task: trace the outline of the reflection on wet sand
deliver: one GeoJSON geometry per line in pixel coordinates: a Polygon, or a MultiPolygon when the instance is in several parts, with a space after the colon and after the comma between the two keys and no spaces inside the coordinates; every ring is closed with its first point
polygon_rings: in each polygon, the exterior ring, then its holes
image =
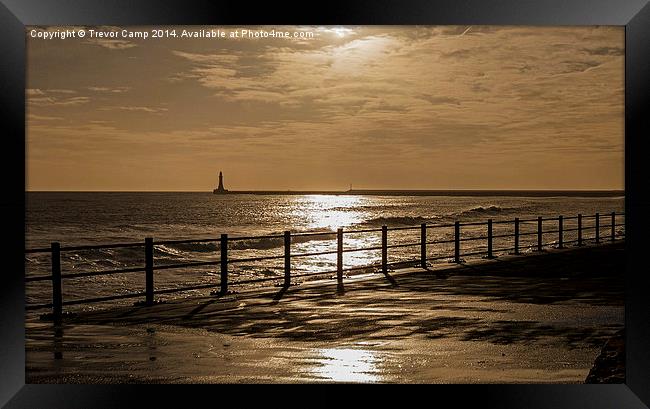
{"type": "Polygon", "coordinates": [[[377,366],[380,360],[375,351],[359,349],[343,348],[345,349],[330,348],[332,349],[322,349],[316,352],[321,356],[316,361],[313,371],[316,377],[331,381],[342,382],[379,382],[382,380],[380,371],[377,366]]]}

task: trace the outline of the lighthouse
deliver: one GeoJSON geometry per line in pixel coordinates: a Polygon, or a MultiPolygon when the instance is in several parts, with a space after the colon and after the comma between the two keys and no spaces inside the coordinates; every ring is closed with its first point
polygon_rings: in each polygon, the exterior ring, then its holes
{"type": "Polygon", "coordinates": [[[223,180],[223,176],[221,170],[219,173],[219,180],[218,187],[215,189],[213,191],[214,194],[224,194],[228,192],[228,190],[224,189],[223,180]]]}

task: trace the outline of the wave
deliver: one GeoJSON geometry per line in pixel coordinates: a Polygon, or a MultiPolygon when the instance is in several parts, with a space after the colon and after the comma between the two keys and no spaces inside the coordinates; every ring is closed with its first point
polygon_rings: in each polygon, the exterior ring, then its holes
{"type": "Polygon", "coordinates": [[[419,225],[423,223],[431,222],[433,220],[429,218],[409,216],[397,216],[393,217],[380,217],[367,220],[365,223],[372,226],[414,226],[419,225]]]}
{"type": "Polygon", "coordinates": [[[219,250],[218,242],[196,242],[192,243],[186,243],[170,244],[159,247],[166,249],[174,254],[180,252],[193,252],[204,253],[215,252],[219,250]]]}
{"type": "MultiPolygon", "coordinates": [[[[401,203],[384,203],[365,205],[355,205],[352,211],[384,211],[384,212],[388,209],[394,210],[395,209],[401,210],[402,209],[407,209],[411,207],[411,205],[399,202],[401,203]]],[[[350,212],[351,208],[347,206],[337,206],[327,210],[334,211],[350,212]]]]}
{"type": "MultiPolygon", "coordinates": [[[[125,265],[122,261],[112,258],[107,258],[100,254],[88,254],[85,252],[84,254],[76,253],[63,254],[61,258],[62,268],[65,272],[76,272],[97,271],[122,267],[125,265]]],[[[45,263],[37,262],[36,265],[43,268],[37,268],[36,271],[49,271],[50,264],[49,261],[45,263]]]]}
{"type": "MultiPolygon", "coordinates": [[[[64,252],[61,257],[62,269],[67,272],[111,270],[117,268],[143,266],[145,257],[144,247],[126,247],[128,248],[92,249],[75,252],[64,252]]],[[[204,260],[217,257],[220,250],[220,242],[204,242],[161,244],[154,244],[154,262],[163,264],[204,260]]],[[[271,233],[279,237],[255,238],[230,241],[228,245],[230,250],[256,250],[260,251],[280,248],[284,247],[284,238],[278,233],[271,233]]],[[[50,267],[49,254],[30,254],[25,260],[26,264],[30,265],[33,273],[44,274],[48,272],[50,267]]],[[[335,239],[335,235],[329,234],[320,236],[291,236],[292,244],[335,239]]],[[[320,233],[334,233],[330,230],[324,230],[320,233]]],[[[271,271],[263,274],[276,274],[271,271]]],[[[300,234],[300,230],[293,233],[300,234]]]]}
{"type": "Polygon", "coordinates": [[[155,245],[154,248],[154,256],[156,256],[156,251],[162,253],[162,255],[169,257],[175,258],[179,258],[184,256],[184,252],[181,250],[172,246],[168,245],[155,245]]]}
{"type": "MultiPolygon", "coordinates": [[[[284,246],[284,237],[275,237],[271,238],[267,238],[240,240],[236,240],[229,243],[229,248],[237,250],[246,250],[250,249],[257,250],[267,250],[282,247],[284,246]]],[[[291,244],[304,243],[314,241],[332,240],[335,236],[328,234],[320,236],[301,236],[292,235],[291,240],[291,244]]],[[[318,233],[333,233],[332,231],[326,230],[318,233]]],[[[293,232],[297,234],[301,232],[293,232]]]]}
{"type": "MultiPolygon", "coordinates": [[[[220,251],[220,241],[212,242],[198,242],[156,245],[155,249],[167,255],[174,256],[181,256],[185,253],[210,253],[220,251]]],[[[267,250],[284,247],[284,239],[281,233],[272,233],[267,236],[279,236],[275,237],[254,238],[239,240],[229,240],[228,248],[232,250],[267,250]]],[[[291,240],[292,244],[324,240],[330,240],[335,237],[332,235],[333,231],[329,230],[317,231],[310,230],[309,233],[328,233],[321,236],[308,236],[292,235],[291,240]]],[[[302,231],[294,231],[293,234],[300,234],[302,231]]]]}
{"type": "Polygon", "coordinates": [[[475,207],[471,209],[461,211],[455,214],[456,216],[461,217],[465,216],[470,217],[480,215],[495,215],[517,211],[518,212],[525,212],[527,209],[524,207],[502,207],[494,205],[490,205],[488,206],[481,206],[475,207]]]}

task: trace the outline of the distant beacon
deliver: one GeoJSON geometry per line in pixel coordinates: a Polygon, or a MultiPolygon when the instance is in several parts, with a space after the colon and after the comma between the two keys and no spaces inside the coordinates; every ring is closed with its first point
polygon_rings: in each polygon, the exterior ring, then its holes
{"type": "Polygon", "coordinates": [[[213,194],[225,194],[229,191],[225,189],[224,190],[223,180],[223,176],[221,170],[219,173],[219,183],[217,188],[213,190],[213,194]]]}

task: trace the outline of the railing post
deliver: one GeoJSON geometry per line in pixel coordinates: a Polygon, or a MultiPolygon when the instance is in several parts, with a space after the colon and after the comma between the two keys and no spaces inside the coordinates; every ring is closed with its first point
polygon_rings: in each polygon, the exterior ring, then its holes
{"type": "Polygon", "coordinates": [[[456,263],[460,263],[460,222],[456,221],[454,226],[455,228],[455,241],[454,258],[454,262],[456,263]]]}
{"type": "Polygon", "coordinates": [[[537,222],[538,220],[537,235],[538,242],[537,244],[538,250],[539,252],[543,251],[543,218],[539,215],[537,222]]]}
{"type": "Polygon", "coordinates": [[[388,273],[387,260],[387,226],[383,225],[385,226],[382,226],[382,271],[385,275],[386,274],[388,273]]]}
{"type": "Polygon", "coordinates": [[[52,303],[52,315],[55,325],[60,325],[62,320],[62,282],[61,275],[60,252],[60,242],[51,242],[51,260],[52,296],[53,294],[52,303]]]}
{"type": "Polygon", "coordinates": [[[611,241],[615,241],[615,220],[616,214],[617,213],[613,212],[611,214],[611,241]]]}
{"type": "Polygon", "coordinates": [[[337,280],[340,286],[342,284],[343,276],[343,229],[338,227],[337,232],[337,280]]]}
{"type": "Polygon", "coordinates": [[[582,236],[582,214],[578,214],[577,217],[578,217],[577,221],[578,225],[577,229],[578,229],[577,233],[578,237],[577,238],[578,242],[577,246],[581,246],[583,245],[582,236]]]}
{"type": "Polygon", "coordinates": [[[563,217],[561,214],[558,218],[558,229],[559,235],[558,248],[561,249],[563,248],[563,217]]]}
{"type": "Polygon", "coordinates": [[[595,241],[597,244],[600,243],[600,230],[599,213],[596,213],[595,216],[595,241]]]}
{"type": "Polygon", "coordinates": [[[227,257],[228,250],[228,234],[221,234],[220,243],[220,294],[227,294],[228,288],[228,255],[227,257]]]}
{"type": "Polygon", "coordinates": [[[291,239],[290,231],[285,231],[284,234],[284,287],[290,287],[290,278],[291,262],[290,257],[291,257],[290,253],[291,239]]]}
{"type": "Polygon", "coordinates": [[[426,261],[427,251],[427,247],[426,243],[427,239],[426,223],[422,223],[421,226],[421,268],[425,269],[427,268],[426,261]]]}
{"type": "Polygon", "coordinates": [[[489,259],[493,258],[493,238],[492,223],[492,219],[488,219],[487,224],[487,256],[489,259]]]}
{"type": "Polygon", "coordinates": [[[154,301],[154,284],[153,261],[153,238],[149,237],[145,239],[145,290],[146,296],[145,305],[149,306],[153,305],[154,301]]]}
{"type": "Polygon", "coordinates": [[[519,219],[517,216],[514,221],[514,254],[517,255],[519,254],[519,219]]]}

